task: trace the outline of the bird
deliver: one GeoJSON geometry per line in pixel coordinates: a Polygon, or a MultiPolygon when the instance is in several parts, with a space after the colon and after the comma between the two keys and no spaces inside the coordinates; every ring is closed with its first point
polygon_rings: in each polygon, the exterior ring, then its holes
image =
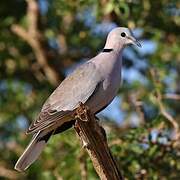
{"type": "Polygon", "coordinates": [[[52,135],[60,133],[70,128],[74,125],[75,121],[72,115],[74,111],[78,106],[80,102],[86,105],[90,109],[91,113],[95,115],[109,105],[114,98],[116,96],[121,83],[122,53],[124,48],[129,45],[132,44],[142,47],[140,43],[133,35],[131,30],[125,27],[116,27],[109,32],[106,39],[105,45],[102,51],[100,52],[94,57],[77,67],[71,74],[66,77],[48,98],[45,102],[39,114],[29,127],[26,133],[29,134],[33,134],[32,139],[27,147],[16,163],[14,168],[18,171],[24,171],[38,158],[42,151],[45,147],[48,141],[52,135]]]}

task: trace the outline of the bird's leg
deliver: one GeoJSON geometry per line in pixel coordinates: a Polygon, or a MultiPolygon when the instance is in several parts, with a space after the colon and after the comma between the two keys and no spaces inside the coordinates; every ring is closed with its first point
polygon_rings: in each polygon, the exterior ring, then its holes
{"type": "Polygon", "coordinates": [[[88,106],[85,105],[81,102],[79,102],[79,105],[75,111],[75,117],[76,119],[80,119],[82,121],[88,121],[88,113],[89,109],[88,106]]]}

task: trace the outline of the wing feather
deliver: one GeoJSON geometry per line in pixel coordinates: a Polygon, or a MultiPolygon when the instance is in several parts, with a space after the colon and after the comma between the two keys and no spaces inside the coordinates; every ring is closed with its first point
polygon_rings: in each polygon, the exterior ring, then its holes
{"type": "Polygon", "coordinates": [[[101,76],[99,72],[94,64],[90,62],[87,62],[79,67],[62,82],[51,95],[44,104],[40,113],[39,114],[38,118],[32,123],[27,131],[27,133],[34,133],[38,131],[43,130],[51,126],[53,126],[57,123],[58,123],[60,127],[62,123],[63,124],[65,120],[67,121],[69,116],[69,120],[72,120],[72,118],[70,119],[72,111],[77,107],[79,102],[85,103],[90,97],[93,93],[98,85],[101,81],[101,76]]]}

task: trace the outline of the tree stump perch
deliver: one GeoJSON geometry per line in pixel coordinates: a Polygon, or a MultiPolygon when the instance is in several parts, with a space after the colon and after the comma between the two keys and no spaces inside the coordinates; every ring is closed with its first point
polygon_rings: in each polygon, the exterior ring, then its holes
{"type": "Polygon", "coordinates": [[[87,151],[93,163],[93,165],[95,169],[101,180],[123,180],[123,178],[113,157],[109,149],[106,138],[105,131],[99,124],[96,117],[89,111],[88,107],[81,103],[80,103],[78,108],[76,110],[76,114],[75,119],[76,117],[76,122],[74,127],[81,140],[83,144],[83,146],[87,151]]]}

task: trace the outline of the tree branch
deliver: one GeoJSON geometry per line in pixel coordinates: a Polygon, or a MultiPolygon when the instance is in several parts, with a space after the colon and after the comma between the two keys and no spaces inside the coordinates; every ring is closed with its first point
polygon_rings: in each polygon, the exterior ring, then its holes
{"type": "Polygon", "coordinates": [[[87,154],[86,156],[85,151],[83,151],[79,154],[78,159],[80,164],[81,176],[81,180],[88,180],[87,165],[87,161],[86,163],[87,157],[86,158],[87,154]]]}
{"type": "Polygon", "coordinates": [[[178,94],[173,94],[167,93],[169,94],[166,94],[162,97],[165,99],[178,100],[176,101],[180,100],[180,95],[178,94]]]}
{"type": "Polygon", "coordinates": [[[88,109],[89,108],[85,106],[81,103],[77,109],[75,118],[77,119],[75,125],[75,129],[81,140],[83,144],[83,146],[87,151],[93,163],[93,165],[97,173],[102,180],[122,180],[123,178],[114,159],[113,158],[108,146],[106,137],[105,132],[105,130],[99,125],[97,120],[94,115],[92,115],[88,109]]]}
{"type": "Polygon", "coordinates": [[[56,86],[60,81],[58,74],[48,63],[48,59],[46,50],[43,46],[43,44],[42,39],[38,30],[37,21],[38,23],[39,10],[38,6],[37,1],[33,0],[27,0],[27,6],[28,4],[27,12],[28,24],[28,28],[27,30],[18,25],[12,25],[11,30],[17,35],[29,44],[33,50],[37,61],[40,66],[43,70],[46,76],[50,83],[56,86]]]}
{"type": "MultiPolygon", "coordinates": [[[[162,99],[163,101],[163,96],[158,89],[155,89],[156,95],[157,104],[158,104],[160,112],[171,124],[174,130],[174,139],[175,141],[179,139],[180,137],[179,126],[177,122],[172,116],[170,113],[168,113],[164,105],[162,99]]],[[[160,83],[158,79],[157,78],[157,74],[155,70],[153,69],[150,70],[151,77],[152,76],[153,82],[156,86],[157,85],[160,83]]]]}
{"type": "Polygon", "coordinates": [[[160,110],[161,114],[171,123],[174,129],[175,134],[174,139],[174,140],[178,140],[179,136],[179,126],[175,119],[171,116],[172,115],[168,113],[165,108],[162,102],[162,96],[159,91],[156,92],[157,96],[157,100],[160,110]]]}

